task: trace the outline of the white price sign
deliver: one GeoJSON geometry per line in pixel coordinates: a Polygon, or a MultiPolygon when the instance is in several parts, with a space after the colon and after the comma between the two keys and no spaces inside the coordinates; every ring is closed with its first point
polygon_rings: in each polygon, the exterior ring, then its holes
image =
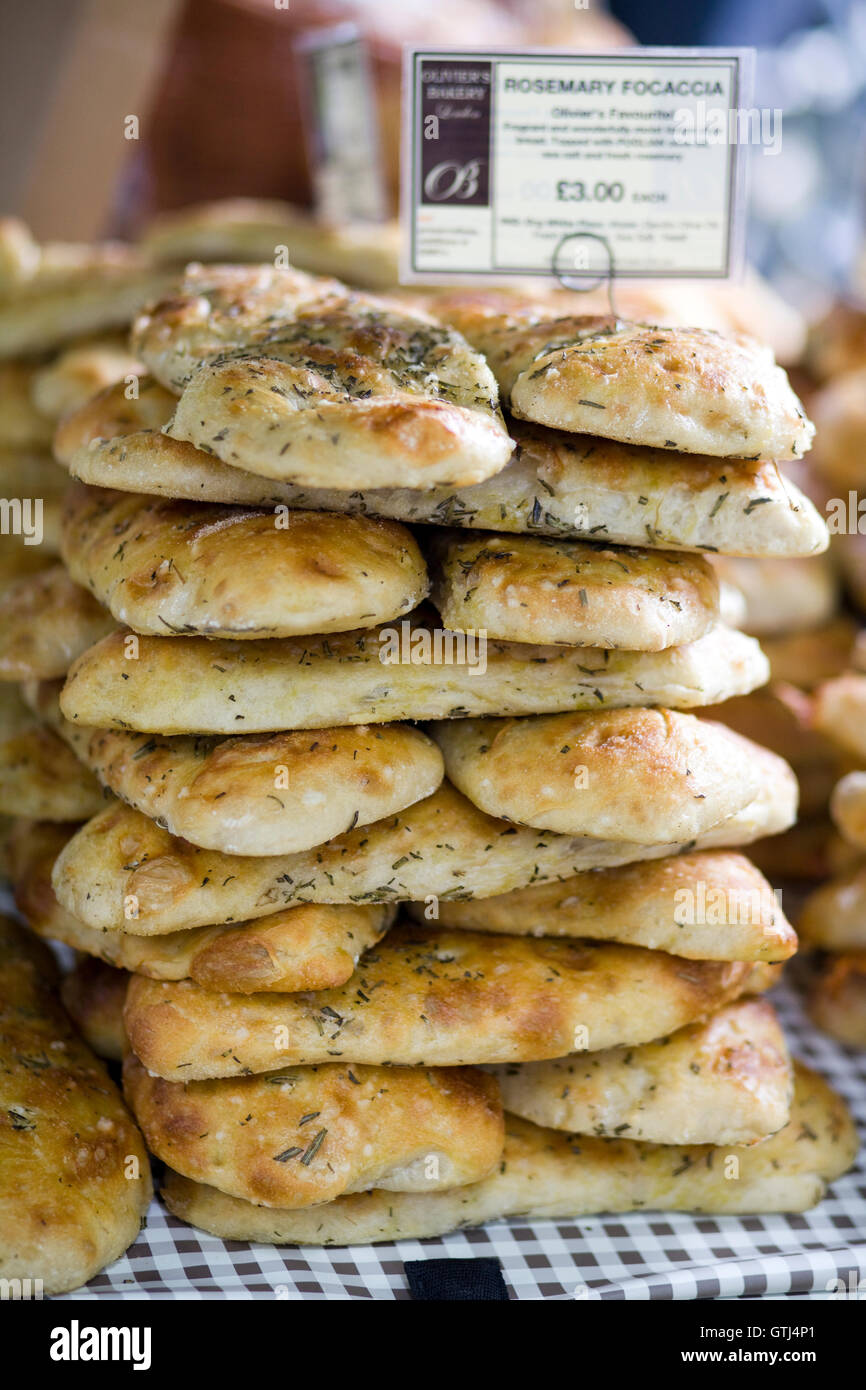
{"type": "MultiPolygon", "coordinates": [[[[603,54],[496,51],[477,53],[409,48],[405,55],[403,149],[404,280],[551,275],[556,249],[566,236],[589,234],[606,242],[618,277],[725,278],[736,271],[742,258],[745,156],[761,114],[750,110],[753,63],[752,50],[620,50],[603,54]]],[[[583,239],[556,266],[573,274],[606,267],[606,256],[585,263],[591,240],[583,239]]]]}

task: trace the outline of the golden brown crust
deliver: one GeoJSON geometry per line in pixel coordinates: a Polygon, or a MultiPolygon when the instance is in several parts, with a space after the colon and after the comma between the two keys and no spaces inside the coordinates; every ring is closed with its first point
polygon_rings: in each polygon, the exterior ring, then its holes
{"type": "Polygon", "coordinates": [[[416,488],[477,484],[501,472],[514,449],[498,411],[495,384],[482,360],[458,339],[445,345],[435,339],[436,330],[424,320],[404,321],[401,315],[390,315],[397,323],[381,329],[379,320],[389,317],[378,308],[368,322],[354,310],[313,316],[298,325],[295,343],[269,345],[262,355],[203,366],[185,387],[167,431],[171,437],[213,453],[225,463],[266,477],[308,487],[332,487],[340,491],[405,485],[416,488]],[[410,355],[426,336],[423,375],[410,355]],[[369,343],[381,334],[385,340],[374,357],[369,343]],[[444,369],[435,364],[447,352],[444,369]]]}
{"type": "Polygon", "coordinates": [[[190,981],[158,982],[135,975],[130,982],[124,1017],[131,1048],[149,1070],[172,1080],[207,1079],[271,1071],[283,1066],[329,1061],[448,1066],[541,1059],[661,1038],[740,996],[758,980],[750,963],[689,962],[655,951],[612,944],[523,938],[398,926],[360,960],[353,978],[338,989],[293,995],[243,996],[209,993],[190,981]]]}
{"type": "Polygon", "coordinates": [[[866,675],[855,672],[847,672],[819,687],[815,694],[814,726],[859,760],[866,760],[866,675]]]}
{"type": "Polygon", "coordinates": [[[866,951],[866,869],[861,861],[817,887],[804,903],[798,922],[798,929],[804,944],[833,952],[849,952],[866,951]]]}
{"type": "Polygon", "coordinates": [[[855,771],[849,773],[838,782],[833,791],[830,804],[831,814],[835,823],[844,836],[855,846],[866,850],[866,771],[855,771]]]}
{"type": "MultiPolygon", "coordinates": [[[[257,506],[299,505],[305,490],[279,481],[270,481],[226,464],[190,444],[170,438],[161,431],[173,415],[177,398],[148,374],[139,378],[137,395],[129,400],[123,383],[103,390],[61,422],[54,437],[54,452],[58,462],[84,483],[136,493],[187,500],[257,506]]],[[[363,511],[354,504],[355,495],[331,491],[331,506],[315,505],[307,509],[321,511],[363,511]]]]}
{"type": "Polygon", "coordinates": [[[444,927],[528,936],[569,937],[617,941],[696,960],[730,960],[781,961],[795,953],[798,940],[768,882],[742,854],[722,851],[700,851],[608,869],[599,869],[561,881],[536,885],[500,896],[464,901],[441,901],[431,907],[421,902],[409,904],[410,915],[424,925],[433,920],[444,927]]]}
{"type": "Polygon", "coordinates": [[[755,640],[719,625],[694,643],[655,654],[457,639],[423,609],[407,618],[367,630],[305,638],[231,641],[177,636],[170,639],[140,636],[130,659],[129,634],[119,630],[82,655],[71,669],[60,702],[67,720],[92,727],[116,727],[168,734],[262,732],[408,720],[460,718],[473,715],[532,714],[574,709],[662,705],[685,709],[713,704],[765,684],[768,666],[755,640]]]}
{"type": "Polygon", "coordinates": [[[232,854],[260,856],[295,853],[314,847],[349,829],[393,814],[432,794],[443,780],[443,764],[437,745],[409,725],[335,727],[310,733],[291,733],[223,739],[184,737],[169,739],[111,730],[94,730],[81,755],[106,787],[173,833],[198,845],[232,854]]]}
{"type": "Polygon", "coordinates": [[[307,488],[255,476],[159,432],[171,417],[176,399],[150,378],[143,378],[139,402],[127,402],[120,388],[102,395],[60,427],[54,443],[58,458],[83,482],[124,490],[204,501],[367,513],[406,521],[647,547],[753,556],[811,555],[828,548],[827,526],[813,504],[775,464],[687,457],[586,436],[574,436],[513,420],[508,427],[518,446],[507,467],[487,482],[463,488],[384,488],[348,493],[332,488],[307,488]]]}
{"type": "Polygon", "coordinates": [[[269,337],[269,325],[291,320],[305,303],[342,302],[347,291],[337,280],[322,280],[299,271],[271,266],[191,265],[183,275],[174,280],[170,294],[144,310],[133,325],[132,342],[150,371],[163,385],[178,394],[199,368],[242,346],[251,351],[269,337]]]}
{"type": "Polygon", "coordinates": [[[866,387],[866,366],[831,379],[813,398],[812,407],[818,432],[814,464],[826,481],[845,496],[848,489],[863,489],[866,484],[866,465],[863,460],[866,443],[866,407],[863,400],[866,387]]]}
{"type": "Polygon", "coordinates": [[[609,549],[587,543],[531,537],[467,536],[451,532],[432,537],[428,547],[434,575],[433,601],[446,627],[456,630],[485,630],[490,638],[519,642],[656,651],[696,640],[711,628],[719,616],[719,586],[709,563],[701,557],[623,548],[609,549]]]}
{"type": "Polygon", "coordinates": [[[224,1238],[252,1240],[279,1244],[344,1245],[429,1236],[518,1215],[544,1219],[636,1210],[678,1210],[711,1213],[802,1212],[822,1199],[828,1182],[838,1177],[853,1163],[859,1143],[855,1125],[843,1100],[815,1073],[797,1063],[794,1101],[789,1124],[771,1139],[736,1153],[738,1180],[731,1180],[731,1155],[719,1147],[654,1145],[623,1139],[572,1138],[508,1116],[504,1160],[493,1176],[471,1187],[439,1194],[355,1194],[310,1211],[290,1212],[259,1208],[168,1172],[162,1196],[172,1214],[224,1238]]]}
{"type": "Polygon", "coordinates": [[[436,1191],[475,1182],[487,1176],[500,1159],[505,1133],[497,1082],[478,1070],[350,1066],[335,1063],[314,1067],[290,1067],[264,1077],[178,1083],[151,1076],[132,1054],[124,1064],[124,1092],[154,1154],[193,1180],[205,1181],[232,1195],[268,1207],[303,1208],[374,1187],[391,1191],[436,1191]]]}
{"type": "MultiPolygon", "coordinates": [[[[185,974],[205,989],[247,994],[266,992],[279,993],[335,988],[349,980],[362,954],[380,940],[394,920],[395,908],[388,904],[350,905],[301,904],[251,922],[174,934],[195,937],[195,942],[183,943],[189,958],[185,974]]],[[[137,938],[139,949],[156,955],[167,938],[137,938]]],[[[140,972],[156,979],[158,972],[151,967],[140,972]]]]}
{"type": "Polygon", "coordinates": [[[55,349],[72,339],[127,325],[146,301],[163,292],[172,281],[170,273],[133,248],[117,243],[86,245],[51,243],[39,247],[20,224],[12,225],[15,219],[3,219],[0,229],[0,358],[13,358],[55,349]]]}
{"type": "Polygon", "coordinates": [[[90,928],[59,905],[51,883],[53,864],[69,838],[68,826],[18,821],[12,837],[10,862],[16,905],[33,930],[41,936],[60,941],[120,969],[163,980],[191,978],[207,989],[237,993],[290,992],[338,987],[350,978],[361,954],[380,940],[394,919],[397,909],[390,905],[346,905],[303,904],[272,913],[260,920],[222,926],[206,926],[147,938],[122,931],[90,928]]]}
{"type": "Polygon", "coordinates": [[[45,820],[76,821],[95,814],[104,807],[105,798],[96,780],[56,734],[36,719],[21,699],[17,686],[0,682],[0,814],[45,820]]]}
{"type": "Polygon", "coordinates": [[[849,1048],[866,1049],[866,952],[829,956],[814,973],[808,993],[808,1009],[813,1023],[849,1048]]]}
{"type": "Polygon", "coordinates": [[[506,310],[483,291],[455,291],[452,295],[437,297],[434,310],[487,356],[505,400],[516,415],[554,427],[650,446],[723,457],[779,459],[801,456],[808,448],[815,431],[769,349],[746,337],[726,338],[707,329],[658,326],[617,321],[609,316],[553,315],[548,308],[531,303],[513,304],[506,310]]]}
{"type": "Polygon", "coordinates": [[[138,319],[132,341],[155,377],[182,395],[166,433],[214,453],[226,463],[281,480],[346,489],[399,485],[427,487],[445,483],[475,484],[501,471],[513,449],[499,414],[496,383],[484,360],[455,332],[397,304],[376,300],[330,281],[269,267],[190,267],[177,293],[138,319]]]}
{"type": "MultiPolygon", "coordinates": [[[[297,902],[364,903],[419,899],[488,897],[539,882],[569,877],[584,870],[673,854],[683,846],[600,841],[515,826],[483,814],[445,780],[435,794],[396,816],[353,830],[305,854],[260,859],[219,854],[172,837],[144,815],[118,803],[79,830],[59,856],[52,879],[61,904],[88,925],[104,931],[124,930],[147,937],[195,926],[263,917],[297,902]]],[[[761,796],[749,807],[714,828],[698,842],[698,848],[742,845],[785,828],[795,819],[796,784],[786,765],[762,749],[755,753],[762,770],[761,796]]]]}
{"type": "MultiPolygon", "coordinates": [[[[149,449],[155,452],[158,463],[162,427],[170,420],[177,398],[149,375],[144,374],[138,378],[135,393],[131,395],[124,383],[118,382],[104,387],[58,423],[53,442],[54,457],[66,468],[79,451],[93,451],[94,446],[101,441],[119,444],[121,440],[143,438],[149,449]]],[[[170,453],[190,452],[175,442],[169,441],[170,453]]],[[[156,493],[155,487],[131,490],[156,493]]]]}
{"type": "Polygon", "coordinates": [[[89,589],[118,619],[140,632],[155,635],[193,633],[211,637],[242,638],[284,637],[300,633],[341,631],[394,619],[415,607],[428,591],[426,567],[412,535],[397,523],[323,513],[300,512],[283,516],[272,511],[200,505],[97,490],[75,483],[65,501],[62,550],[71,578],[89,589]]]}
{"type": "MultiPolygon", "coordinates": [[[[616,297],[622,319],[674,327],[699,327],[735,336],[745,333],[771,346],[778,361],[786,365],[801,362],[807,331],[802,314],[780,296],[776,290],[751,267],[746,267],[742,281],[686,283],[669,280],[633,280],[618,282],[616,297]]],[[[520,311],[530,298],[534,304],[562,314],[572,313],[576,303],[573,290],[545,287],[537,280],[468,292],[470,299],[505,312],[520,311]]],[[[610,303],[606,284],[581,293],[580,304],[585,314],[608,315],[610,303]]],[[[465,293],[447,286],[433,290],[418,288],[415,297],[429,303],[435,315],[436,294],[448,300],[465,293]]],[[[401,296],[413,291],[401,290],[401,296]]]]}
{"type": "Polygon", "coordinates": [[[781,1028],[772,1006],[763,1000],[742,999],[721,1009],[705,1022],[693,1024],[664,1039],[634,1048],[622,1047],[547,1061],[496,1066],[505,1109],[533,1123],[572,1133],[643,1140],[666,1144],[748,1144],[779,1131],[788,1121],[793,1084],[790,1058],[781,1028]]]}
{"type": "Polygon", "coordinates": [[[141,364],[127,347],[122,335],[94,339],[70,346],[48,364],[36,370],[32,384],[33,403],[45,418],[56,423],[72,411],[81,409],[96,393],[119,381],[121,390],[126,390],[132,377],[137,379],[142,371],[141,364]]]}
{"type": "Polygon", "coordinates": [[[76,1027],[97,1056],[107,1060],[121,1061],[127,1046],[123,1021],[123,1006],[130,976],[125,970],[115,968],[99,959],[84,956],[61,981],[61,999],[76,1027]]]}
{"type": "Polygon", "coordinates": [[[87,591],[74,583],[62,565],[54,566],[19,580],[0,594],[0,680],[17,681],[52,679],[65,675],[74,660],[114,628],[114,621],[87,591]]]}
{"type": "Polygon", "coordinates": [[[142,1140],[105,1070],[74,1032],[57,998],[56,969],[49,951],[22,928],[6,920],[0,922],[0,1150],[3,1181],[0,1191],[0,1274],[3,1278],[42,1279],[47,1293],[77,1288],[122,1254],[137,1236],[151,1193],[150,1167],[142,1140]]]}
{"type": "Polygon", "coordinates": [[[633,709],[551,715],[519,720],[461,720],[429,726],[442,751],[449,780],[486,814],[560,833],[650,844],[691,841],[749,804],[759,792],[759,770],[753,759],[754,745],[720,725],[670,710],[633,709]]]}

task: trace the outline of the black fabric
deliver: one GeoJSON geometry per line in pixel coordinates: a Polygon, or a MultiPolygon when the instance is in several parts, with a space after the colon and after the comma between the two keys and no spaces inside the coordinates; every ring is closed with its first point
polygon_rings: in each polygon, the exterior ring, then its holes
{"type": "Polygon", "coordinates": [[[497,1258],[445,1259],[406,1262],[404,1266],[412,1299],[416,1301],[508,1301],[509,1295],[503,1276],[500,1262],[497,1258]]]}

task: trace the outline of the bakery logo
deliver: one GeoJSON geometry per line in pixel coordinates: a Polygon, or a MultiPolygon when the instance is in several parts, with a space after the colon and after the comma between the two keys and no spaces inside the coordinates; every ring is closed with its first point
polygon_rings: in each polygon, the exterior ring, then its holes
{"type": "Polygon", "coordinates": [[[13,534],[23,536],[25,545],[41,545],[43,538],[43,502],[41,498],[34,499],[0,498],[0,534],[7,535],[13,534]]]}
{"type": "Polygon", "coordinates": [[[135,1371],[151,1369],[151,1357],[152,1331],[149,1327],[105,1327],[81,1326],[77,1320],[72,1320],[69,1327],[54,1327],[51,1333],[50,1358],[54,1361],[131,1362],[135,1371]]]}
{"type": "Polygon", "coordinates": [[[455,161],[445,161],[435,165],[424,178],[424,189],[425,201],[471,201],[478,191],[481,174],[482,162],[476,158],[462,165],[455,161]]]}
{"type": "Polygon", "coordinates": [[[764,925],[765,935],[780,936],[785,932],[781,890],[769,887],[751,889],[721,888],[699,882],[696,886],[674,890],[674,920],[678,926],[731,926],[764,925]]]}
{"type": "Polygon", "coordinates": [[[490,116],[491,64],[487,62],[441,62],[424,60],[421,65],[420,178],[421,202],[425,204],[453,203],[463,206],[489,206],[490,116]]]}
{"type": "Polygon", "coordinates": [[[782,110],[778,108],[731,108],[711,106],[699,99],[693,107],[676,109],[673,114],[673,143],[694,146],[715,146],[719,145],[760,146],[764,155],[778,156],[782,147],[782,110]]]}
{"type": "Polygon", "coordinates": [[[866,535],[866,497],[860,497],[857,491],[849,490],[847,498],[831,498],[826,502],[827,528],[831,534],[842,535],[866,535]]]}
{"type": "Polygon", "coordinates": [[[419,665],[455,665],[468,667],[470,675],[484,675],[487,669],[487,629],[467,629],[459,632],[446,629],[430,629],[414,626],[406,619],[398,627],[382,627],[379,636],[379,659],[382,664],[419,665]]]}
{"type": "MultiPolygon", "coordinates": [[[[44,1284],[41,1278],[32,1279],[28,1278],[0,1278],[0,1302],[40,1300],[44,1298],[44,1284]]],[[[19,1128],[14,1119],[14,1112],[9,1112],[13,1117],[13,1128],[19,1128]]]]}

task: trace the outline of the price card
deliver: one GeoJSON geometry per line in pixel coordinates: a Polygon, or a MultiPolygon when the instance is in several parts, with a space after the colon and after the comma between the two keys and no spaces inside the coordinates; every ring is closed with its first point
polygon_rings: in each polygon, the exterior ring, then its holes
{"type": "Polygon", "coordinates": [[[402,196],[405,244],[402,277],[405,281],[536,275],[606,271],[611,260],[618,278],[725,278],[737,271],[742,259],[745,157],[762,113],[750,111],[753,50],[628,49],[598,54],[501,50],[478,53],[408,48],[404,68],[402,196]],[[602,239],[587,261],[591,238],[563,243],[576,232],[602,239]]]}
{"type": "Polygon", "coordinates": [[[375,93],[366,47],[357,25],[346,23],[308,31],[297,42],[303,85],[307,152],[311,167],[316,212],[323,221],[333,224],[384,220],[388,212],[381,161],[375,93]]]}

